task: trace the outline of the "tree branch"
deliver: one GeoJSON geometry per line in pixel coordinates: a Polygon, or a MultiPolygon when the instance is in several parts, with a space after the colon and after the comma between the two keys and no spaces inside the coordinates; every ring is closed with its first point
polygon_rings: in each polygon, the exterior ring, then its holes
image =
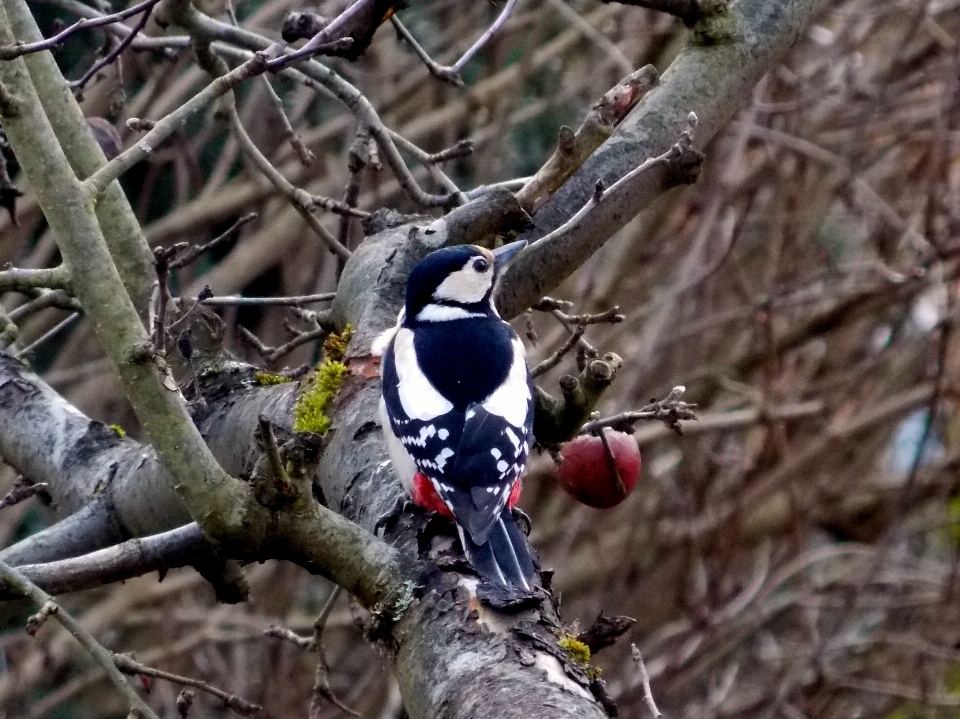
{"type": "Polygon", "coordinates": [[[620,125],[614,133],[544,205],[535,215],[536,228],[520,236],[533,244],[512,263],[498,289],[497,303],[503,316],[513,318],[556,287],[642,209],[665,190],[676,184],[676,178],[663,166],[641,176],[616,202],[605,203],[552,247],[550,253],[535,252],[537,241],[564,224],[593,194],[598,178],[608,188],[643,162],[667,152],[684,129],[691,110],[698,117],[697,142],[702,147],[724,125],[763,74],[796,41],[815,13],[827,4],[824,0],[741,0],[729,7],[729,21],[736,31],[728,41],[714,44],[692,44],[683,50],[662,76],[660,83],[620,125]]]}
{"type": "MultiPolygon", "coordinates": [[[[35,627],[48,617],[52,617],[66,629],[88,652],[104,670],[110,680],[129,704],[132,713],[144,719],[159,719],[126,680],[114,664],[114,653],[106,649],[100,644],[70,615],[53,601],[52,597],[34,584],[17,570],[0,561],[0,580],[42,608],[40,614],[36,615],[35,627]]],[[[36,628],[31,631],[28,623],[28,632],[35,633],[36,628]]]]}

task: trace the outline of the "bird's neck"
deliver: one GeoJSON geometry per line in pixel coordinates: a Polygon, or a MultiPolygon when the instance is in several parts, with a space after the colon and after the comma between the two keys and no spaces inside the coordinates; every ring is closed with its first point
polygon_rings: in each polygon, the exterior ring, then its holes
{"type": "Polygon", "coordinates": [[[411,327],[422,324],[429,324],[468,319],[499,319],[499,315],[488,299],[477,303],[465,304],[442,302],[431,302],[413,311],[408,307],[405,315],[404,326],[411,327]]]}

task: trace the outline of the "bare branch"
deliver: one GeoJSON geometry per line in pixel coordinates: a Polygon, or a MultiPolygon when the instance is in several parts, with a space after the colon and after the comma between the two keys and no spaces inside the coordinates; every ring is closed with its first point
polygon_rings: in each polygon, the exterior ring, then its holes
{"type": "Polygon", "coordinates": [[[653,402],[637,411],[625,412],[609,417],[588,422],[581,428],[581,434],[593,433],[604,427],[611,427],[622,430],[631,428],[635,422],[643,420],[656,420],[662,422],[677,434],[682,434],[680,420],[697,420],[697,416],[693,411],[694,404],[689,404],[680,400],[686,389],[682,386],[675,386],[664,399],[653,402]]]}
{"type": "Polygon", "coordinates": [[[656,704],[654,700],[650,684],[650,679],[641,653],[635,644],[631,644],[631,651],[632,657],[637,666],[638,671],[640,675],[644,693],[644,700],[651,714],[654,719],[659,719],[663,716],[656,704]]]}
{"type": "Polygon", "coordinates": [[[102,667],[110,680],[124,697],[133,712],[137,712],[145,719],[158,719],[156,715],[124,678],[114,663],[114,654],[106,649],[69,614],[56,604],[51,596],[31,582],[19,571],[0,561],[0,579],[42,608],[41,611],[55,619],[59,623],[75,638],[102,667]]]}
{"type": "Polygon", "coordinates": [[[287,306],[300,307],[307,304],[330,301],[336,297],[336,293],[319,293],[321,294],[286,297],[256,297],[226,296],[210,297],[202,300],[202,304],[215,307],[220,306],[287,306]]]}
{"type": "Polygon", "coordinates": [[[216,697],[224,702],[225,707],[242,716],[251,716],[261,711],[262,707],[230,693],[213,686],[201,680],[168,672],[145,665],[126,654],[113,654],[113,662],[122,673],[133,676],[140,676],[158,678],[188,687],[192,687],[216,697]]]}
{"type": "Polygon", "coordinates": [[[288,181],[282,175],[258,149],[242,125],[235,108],[231,102],[227,110],[231,128],[243,153],[272,184],[286,197],[312,230],[323,240],[334,254],[344,260],[350,258],[351,252],[328,231],[312,213],[313,199],[306,191],[295,187],[288,181]]]}
{"type": "Polygon", "coordinates": [[[255,53],[251,58],[226,74],[213,80],[206,88],[159,121],[137,142],[98,170],[83,182],[87,190],[94,198],[102,193],[108,185],[145,158],[162,143],[177,131],[184,127],[188,119],[209,106],[215,101],[244,81],[264,72],[266,67],[266,60],[263,55],[255,53]]]}
{"type": "Polygon", "coordinates": [[[611,134],[627,114],[648,91],[659,84],[659,76],[653,65],[647,65],[626,76],[593,105],[580,127],[574,132],[565,126],[561,128],[557,149],[535,174],[517,193],[518,200],[525,209],[532,214],[560,187],[611,134]]]}
{"type": "Polygon", "coordinates": [[[97,73],[118,59],[121,54],[136,38],[146,25],[155,6],[161,0],[148,0],[144,5],[144,11],[140,19],[129,34],[118,43],[106,56],[96,63],[78,80],[68,83],[69,87],[81,94],[85,86],[97,73]]]}
{"type": "Polygon", "coordinates": [[[23,269],[13,268],[0,270],[0,292],[7,291],[19,291],[24,292],[29,290],[44,289],[53,289],[68,290],[70,283],[69,274],[65,266],[61,265],[54,268],[42,269],[23,269]]]}
{"type": "MultiPolygon", "coordinates": [[[[82,555],[41,564],[27,564],[16,567],[25,577],[51,595],[69,593],[128,579],[155,571],[161,571],[186,566],[213,558],[215,554],[196,522],[163,533],[127,541],[82,555]]],[[[11,598],[7,592],[2,598],[11,598]]]]}
{"type": "Polygon", "coordinates": [[[236,239],[241,229],[247,224],[259,218],[257,213],[248,213],[240,218],[227,230],[220,235],[209,241],[200,245],[187,248],[182,254],[178,254],[170,260],[168,267],[172,270],[188,265],[200,256],[223,243],[236,239]]]}
{"type": "Polygon", "coordinates": [[[67,39],[81,30],[99,27],[119,22],[139,13],[146,11],[145,15],[149,15],[149,12],[160,0],[144,0],[144,1],[122,11],[94,19],[82,19],[67,28],[53,37],[40,42],[30,43],[17,43],[0,47],[0,60],[11,60],[26,54],[53,49],[63,44],[67,39]]]}
{"type": "Polygon", "coordinates": [[[49,485],[44,482],[33,483],[21,475],[14,483],[12,487],[0,501],[0,509],[9,506],[13,506],[34,496],[39,495],[45,495],[49,485]]]}

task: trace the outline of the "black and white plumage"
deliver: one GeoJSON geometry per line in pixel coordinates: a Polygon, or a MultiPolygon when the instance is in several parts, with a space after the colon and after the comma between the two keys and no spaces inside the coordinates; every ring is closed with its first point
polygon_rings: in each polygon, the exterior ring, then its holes
{"type": "Polygon", "coordinates": [[[373,351],[383,356],[381,367],[382,387],[381,416],[393,467],[416,503],[442,511],[447,508],[456,522],[467,558],[479,573],[503,587],[530,590],[535,571],[526,541],[516,524],[508,500],[525,467],[532,431],[534,407],[532,385],[521,340],[494,308],[491,296],[498,270],[527,243],[519,241],[493,252],[476,246],[459,246],[436,251],[416,265],[408,281],[405,305],[394,328],[380,336],[373,351]],[[424,489],[418,482],[425,484],[427,493],[439,495],[442,507],[424,500],[424,489]]]}

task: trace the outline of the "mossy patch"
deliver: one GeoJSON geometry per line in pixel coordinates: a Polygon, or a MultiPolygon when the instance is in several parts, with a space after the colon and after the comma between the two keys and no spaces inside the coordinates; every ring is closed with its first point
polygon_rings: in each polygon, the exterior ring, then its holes
{"type": "Polygon", "coordinates": [[[353,327],[349,324],[339,333],[331,333],[324,342],[324,360],[317,366],[312,380],[305,384],[300,397],[294,409],[293,430],[298,433],[308,432],[321,435],[329,429],[332,420],[325,413],[349,371],[343,361],[348,344],[354,332],[353,327]]]}
{"type": "Polygon", "coordinates": [[[354,333],[354,327],[348,323],[340,333],[331,333],[324,342],[323,348],[325,361],[342,361],[345,356],[347,347],[354,333]]]}
{"type": "Polygon", "coordinates": [[[317,368],[313,378],[305,388],[294,409],[293,430],[298,433],[308,432],[321,435],[329,429],[332,420],[325,414],[327,409],[348,372],[346,365],[339,361],[324,361],[317,368]]]}
{"type": "Polygon", "coordinates": [[[126,438],[126,432],[120,425],[116,424],[109,425],[109,429],[113,431],[119,438],[126,438]]]}
{"type": "Polygon", "coordinates": [[[259,371],[254,374],[254,378],[258,385],[263,386],[269,386],[289,383],[293,380],[289,377],[264,371],[259,371]]]}
{"type": "Polygon", "coordinates": [[[570,660],[581,667],[586,670],[590,669],[591,652],[589,646],[572,635],[568,634],[564,634],[559,638],[558,643],[560,647],[564,650],[570,660]]]}

